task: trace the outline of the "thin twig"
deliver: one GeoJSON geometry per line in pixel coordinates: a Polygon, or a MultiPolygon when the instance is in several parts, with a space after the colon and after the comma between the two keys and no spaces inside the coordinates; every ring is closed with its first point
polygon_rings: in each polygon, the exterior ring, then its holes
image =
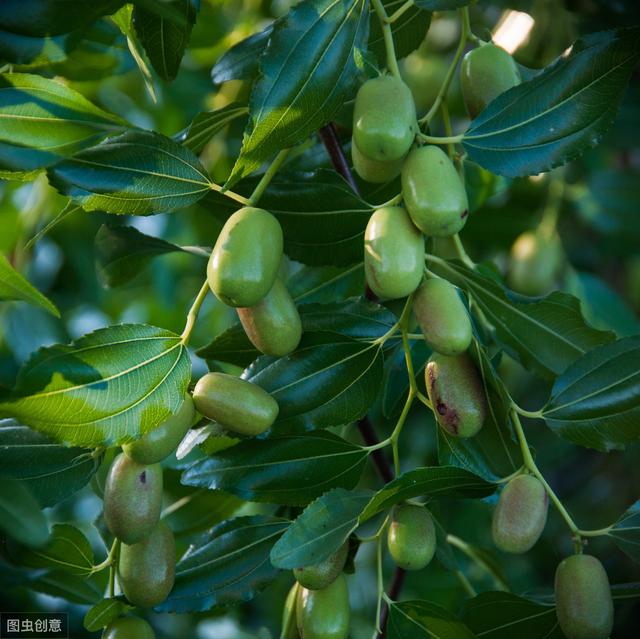
{"type": "Polygon", "coordinates": [[[358,193],[358,187],[352,173],[348,162],[339,141],[335,127],[332,122],[319,129],[319,134],[335,169],[349,184],[356,193],[358,193]]]}
{"type": "MultiPolygon", "coordinates": [[[[406,573],[403,569],[396,567],[389,590],[388,597],[390,600],[395,601],[399,595],[403,585],[406,573]]],[[[381,631],[378,635],[377,639],[386,639],[386,629],[389,613],[389,606],[386,600],[385,602],[380,615],[380,625],[381,631]]]]}

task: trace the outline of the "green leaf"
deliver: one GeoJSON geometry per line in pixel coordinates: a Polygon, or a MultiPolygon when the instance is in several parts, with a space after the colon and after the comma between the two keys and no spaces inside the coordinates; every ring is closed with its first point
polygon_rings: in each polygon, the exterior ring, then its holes
{"type": "Polygon", "coordinates": [[[484,592],[470,600],[466,601],[462,613],[462,619],[476,635],[485,639],[512,639],[516,637],[520,639],[563,639],[564,635],[559,629],[554,606],[545,605],[505,592],[484,592]]]}
{"type": "Polygon", "coordinates": [[[184,21],[178,22],[150,10],[142,6],[134,6],[133,15],[133,23],[140,41],[144,48],[156,72],[166,81],[172,81],[176,76],[189,39],[199,6],[199,0],[171,0],[165,4],[174,9],[184,17],[184,21]]]}
{"type": "Polygon", "coordinates": [[[287,286],[293,298],[298,304],[313,303],[327,303],[334,302],[358,295],[364,290],[364,269],[362,263],[357,263],[347,268],[328,266],[316,267],[304,266],[288,279],[287,286]]]}
{"type": "Polygon", "coordinates": [[[4,255],[0,252],[0,301],[8,300],[19,301],[24,301],[30,304],[41,308],[49,312],[55,316],[60,318],[60,313],[54,304],[34,287],[19,273],[15,271],[4,255]]]}
{"type": "Polygon", "coordinates": [[[640,500],[638,500],[624,513],[612,527],[608,534],[614,541],[619,548],[633,560],[640,563],[640,500]]]}
{"type": "Polygon", "coordinates": [[[0,404],[0,410],[61,443],[93,447],[118,445],[134,439],[152,429],[176,411],[183,400],[190,377],[191,367],[189,355],[180,337],[172,332],[146,325],[114,325],[93,332],[68,345],[57,345],[39,350],[20,370],[16,387],[10,397],[0,404]]]}
{"type": "Polygon", "coordinates": [[[9,64],[38,66],[62,62],[67,58],[68,53],[76,47],[78,38],[76,34],[66,34],[55,36],[36,37],[13,33],[0,29],[0,60],[9,64]]]}
{"type": "Polygon", "coordinates": [[[177,141],[181,143],[193,152],[197,154],[201,153],[210,140],[230,123],[248,113],[248,106],[235,102],[213,111],[200,112],[186,129],[176,136],[177,141]]]}
{"type": "Polygon", "coordinates": [[[35,170],[51,165],[63,157],[95,144],[107,135],[120,132],[127,126],[125,121],[95,106],[79,93],[57,81],[34,75],[18,73],[0,74],[0,115],[3,125],[0,129],[0,170],[22,172],[35,170]]]}
{"type": "Polygon", "coordinates": [[[79,448],[71,448],[55,444],[45,436],[12,420],[1,420],[0,425],[0,478],[21,480],[29,489],[43,507],[51,506],[65,499],[86,485],[97,468],[97,461],[91,455],[91,450],[79,448]]]}
{"type": "Polygon", "coordinates": [[[167,599],[154,609],[159,612],[199,612],[222,606],[248,601],[276,577],[279,571],[269,561],[269,551],[289,523],[283,520],[264,516],[240,517],[224,522],[198,538],[189,548],[177,564],[175,584],[167,599]]]}
{"type": "Polygon", "coordinates": [[[34,568],[48,568],[60,570],[74,575],[85,576],[91,572],[94,562],[94,554],[88,539],[78,528],[69,524],[53,524],[50,541],[43,547],[38,549],[25,550],[18,553],[17,560],[23,565],[34,568]]]}
{"type": "Polygon", "coordinates": [[[272,548],[270,557],[273,565],[283,569],[289,569],[316,564],[327,558],[341,546],[358,526],[361,512],[371,498],[371,491],[349,491],[336,487],[311,503],[289,527],[281,538],[272,548]]]}
{"type": "Polygon", "coordinates": [[[496,486],[463,469],[449,466],[434,466],[417,468],[402,474],[379,490],[363,510],[360,516],[360,522],[364,522],[379,512],[388,508],[400,502],[417,497],[442,498],[450,498],[461,499],[466,498],[477,499],[486,497],[494,493],[496,486]]]}
{"type": "Polygon", "coordinates": [[[33,547],[40,547],[47,543],[50,535],[47,521],[37,501],[25,485],[21,481],[3,479],[0,483],[0,530],[21,543],[33,547]]]}
{"type": "MultiPolygon", "coordinates": [[[[331,304],[306,304],[299,306],[299,310],[303,331],[307,333],[329,332],[359,340],[372,341],[388,332],[394,324],[396,316],[380,305],[361,299],[353,299],[331,304]]],[[[205,359],[221,361],[247,367],[260,354],[253,346],[247,337],[241,324],[237,323],[215,338],[211,343],[197,351],[197,355],[205,359]]]]}
{"type": "Polygon", "coordinates": [[[326,431],[317,431],[310,434],[272,438],[265,441],[257,440],[248,440],[208,458],[198,460],[183,473],[182,480],[184,484],[212,489],[226,490],[245,500],[290,505],[304,505],[334,487],[352,489],[358,483],[368,456],[368,451],[326,431]]]}
{"type": "Polygon", "coordinates": [[[544,377],[550,378],[563,372],[573,362],[592,349],[616,338],[612,332],[599,331],[587,325],[581,313],[579,300],[558,290],[543,298],[528,298],[511,292],[493,280],[476,271],[472,271],[457,261],[452,261],[441,267],[448,277],[466,291],[476,302],[486,318],[495,328],[497,340],[527,368],[544,377]]]}
{"type": "Polygon", "coordinates": [[[587,35],[575,42],[569,55],[563,55],[536,77],[508,90],[492,101],[472,123],[464,135],[462,143],[471,160],[497,174],[512,177],[537,174],[568,162],[598,143],[613,121],[630,75],[640,58],[640,27],[631,27],[587,35]]]}
{"type": "Polygon", "coordinates": [[[63,571],[52,571],[45,574],[40,574],[29,583],[29,589],[55,597],[59,597],[73,603],[84,605],[94,605],[102,600],[106,585],[108,571],[102,571],[89,577],[79,577],[63,571]]]}
{"type": "Polygon", "coordinates": [[[101,17],[115,12],[124,4],[124,0],[93,0],[89,3],[84,0],[3,0],[0,4],[0,28],[16,33],[36,37],[62,34],[77,30],[87,26],[101,17]]]}
{"type": "Polygon", "coordinates": [[[436,11],[452,10],[463,7],[470,4],[471,0],[415,0],[415,5],[423,10],[436,11]]]}
{"type": "Polygon", "coordinates": [[[392,602],[389,607],[389,615],[387,631],[388,639],[405,639],[409,637],[416,639],[473,639],[477,636],[450,612],[438,604],[425,601],[404,601],[400,603],[392,602]]]}
{"type": "Polygon", "coordinates": [[[262,357],[244,371],[243,377],[265,389],[279,403],[280,411],[272,431],[280,435],[346,424],[362,418],[376,399],[382,378],[382,352],[379,345],[360,341],[336,334],[319,332],[305,335],[296,351],[285,357],[278,359],[262,357]]]}
{"type": "Polygon", "coordinates": [[[279,150],[293,146],[304,139],[330,120],[353,90],[359,72],[360,56],[365,49],[369,30],[368,3],[364,0],[317,0],[312,3],[302,3],[291,9],[283,20],[277,22],[264,54],[260,59],[260,76],[254,84],[249,105],[250,121],[246,131],[241,154],[236,163],[227,184],[229,186],[256,170],[279,150]]]}
{"type": "Polygon", "coordinates": [[[187,207],[202,198],[211,189],[211,183],[199,161],[193,153],[170,139],[155,132],[132,130],[98,145],[77,153],[74,157],[63,161],[48,170],[50,183],[63,194],[72,198],[87,211],[99,210],[115,214],[147,215],[187,207]]]}
{"type": "Polygon", "coordinates": [[[126,604],[124,598],[106,598],[91,607],[87,612],[84,618],[83,623],[85,629],[90,632],[97,632],[106,626],[118,617],[125,615],[132,607],[126,604]]]}
{"type": "Polygon", "coordinates": [[[116,287],[126,283],[139,275],[153,257],[174,252],[182,252],[182,248],[158,238],[143,234],[134,227],[124,226],[113,226],[102,224],[95,237],[96,258],[98,274],[102,282],[108,287],[116,287]]]}
{"type": "Polygon", "coordinates": [[[615,449],[621,449],[640,438],[640,369],[638,365],[640,358],[640,336],[620,339],[591,351],[578,360],[557,379],[552,389],[551,397],[543,410],[543,416],[549,427],[562,437],[576,444],[605,452],[615,449]]]}

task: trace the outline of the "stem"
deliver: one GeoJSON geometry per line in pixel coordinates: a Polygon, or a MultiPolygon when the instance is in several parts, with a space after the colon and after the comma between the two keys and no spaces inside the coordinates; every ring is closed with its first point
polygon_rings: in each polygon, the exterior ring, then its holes
{"type": "Polygon", "coordinates": [[[193,304],[188,313],[185,327],[181,336],[182,345],[186,346],[188,343],[196,321],[199,312],[203,302],[209,291],[208,281],[205,280],[193,304]]]}
{"type": "Polygon", "coordinates": [[[319,130],[320,137],[327,151],[335,170],[345,179],[356,193],[358,193],[358,189],[357,185],[339,141],[335,127],[331,122],[319,130]]]}
{"type": "Polygon", "coordinates": [[[471,598],[477,597],[477,592],[471,583],[463,572],[458,570],[454,573],[460,582],[463,588],[471,598]]]}
{"type": "Polygon", "coordinates": [[[210,182],[209,188],[214,191],[221,193],[245,206],[250,204],[249,200],[245,197],[230,190],[226,190],[221,186],[212,182],[210,182]]]}
{"type": "Polygon", "coordinates": [[[119,539],[114,539],[111,547],[107,557],[104,561],[99,564],[92,567],[91,571],[92,573],[99,572],[108,567],[111,567],[115,562],[119,547],[120,543],[119,539]]]}
{"type": "Polygon", "coordinates": [[[390,24],[388,22],[389,18],[383,5],[381,0],[372,0],[373,7],[380,21],[385,46],[388,70],[399,79],[401,77],[397,62],[392,32],[390,24]]]}
{"type": "Polygon", "coordinates": [[[463,7],[460,11],[462,25],[459,43],[442,85],[433,104],[425,116],[418,120],[420,124],[428,125],[440,108],[441,104],[448,93],[449,88],[454,75],[465,48],[470,32],[470,27],[468,7],[463,7]]]}
{"type": "Polygon", "coordinates": [[[376,616],[375,615],[376,623],[376,630],[378,634],[382,634],[381,616],[382,604],[382,597],[384,590],[382,563],[382,538],[380,535],[377,539],[376,548],[376,564],[377,586],[377,593],[376,616]]]}
{"type": "Polygon", "coordinates": [[[380,630],[377,639],[386,639],[386,629],[389,613],[388,601],[395,601],[398,597],[402,588],[406,574],[406,573],[403,569],[396,567],[389,590],[389,596],[385,598],[385,602],[380,615],[380,630]]]}
{"type": "Polygon", "coordinates": [[[407,0],[402,6],[395,11],[392,15],[387,17],[385,21],[389,24],[393,24],[395,22],[409,9],[414,6],[414,0],[407,0]]]}
{"type": "Polygon", "coordinates": [[[471,269],[475,269],[475,264],[472,259],[468,255],[457,232],[453,237],[453,242],[459,257],[464,264],[471,269]]]}
{"type": "Polygon", "coordinates": [[[605,536],[609,534],[613,526],[610,526],[605,528],[594,530],[583,530],[581,529],[577,531],[581,537],[590,537],[605,536]]]}
{"type": "Polygon", "coordinates": [[[255,205],[258,201],[286,159],[291,149],[285,149],[280,151],[260,180],[248,200],[248,205],[255,205]]]}
{"type": "Polygon", "coordinates": [[[448,534],[446,538],[448,543],[461,551],[470,559],[474,562],[493,578],[499,590],[509,592],[509,588],[500,575],[494,571],[492,567],[483,560],[468,543],[454,535],[448,534]]]}
{"type": "Polygon", "coordinates": [[[534,411],[529,411],[522,408],[514,402],[512,400],[512,405],[515,411],[522,416],[534,419],[541,419],[543,416],[542,410],[534,411]]]}
{"type": "Polygon", "coordinates": [[[459,144],[462,140],[465,134],[461,134],[453,136],[433,136],[421,133],[418,133],[417,137],[422,141],[426,143],[443,145],[448,144],[459,144]]]}
{"type": "Polygon", "coordinates": [[[205,489],[200,489],[189,495],[187,495],[169,505],[168,507],[163,510],[160,517],[163,519],[167,517],[186,505],[199,495],[203,493],[205,489]]]}
{"type": "Polygon", "coordinates": [[[373,446],[371,456],[383,481],[387,484],[394,479],[394,474],[382,450],[374,448],[381,443],[378,439],[369,418],[366,416],[357,422],[357,426],[364,441],[368,446],[373,446]]]}

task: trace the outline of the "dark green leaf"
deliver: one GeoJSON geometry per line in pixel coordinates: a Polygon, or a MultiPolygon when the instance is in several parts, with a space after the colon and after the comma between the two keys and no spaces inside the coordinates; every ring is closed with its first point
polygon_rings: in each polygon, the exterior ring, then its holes
{"type": "Polygon", "coordinates": [[[512,639],[516,637],[520,639],[561,639],[565,637],[559,629],[554,606],[543,605],[506,592],[485,592],[466,602],[462,614],[462,619],[476,635],[485,639],[512,639]]]}
{"type": "Polygon", "coordinates": [[[200,153],[211,139],[231,122],[240,117],[245,116],[248,112],[248,106],[235,102],[213,111],[200,112],[186,129],[176,136],[176,139],[196,154],[200,153]]]}
{"type": "Polygon", "coordinates": [[[109,213],[143,215],[168,211],[189,206],[196,202],[208,192],[212,185],[201,164],[192,152],[166,137],[150,131],[132,130],[85,150],[49,169],[50,183],[63,194],[71,197],[87,211],[101,210],[109,213]]]}
{"type": "Polygon", "coordinates": [[[382,353],[379,345],[355,340],[332,333],[311,333],[304,336],[298,348],[292,354],[280,359],[262,357],[246,370],[243,377],[267,390],[279,404],[280,411],[273,428],[274,433],[283,434],[347,424],[363,417],[375,400],[382,380],[382,353]]]}
{"type": "Polygon", "coordinates": [[[265,441],[257,440],[248,440],[208,458],[197,461],[183,473],[182,482],[189,485],[229,491],[245,500],[290,505],[304,505],[332,488],[339,487],[351,489],[358,483],[369,452],[326,431],[317,431],[310,434],[272,438],[265,441]]]}
{"type": "Polygon", "coordinates": [[[437,604],[425,601],[404,601],[400,603],[394,602],[389,605],[388,634],[388,639],[406,639],[410,637],[414,639],[475,639],[475,635],[449,611],[437,604]]]}
{"type": "Polygon", "coordinates": [[[216,63],[212,69],[211,74],[212,81],[217,85],[230,80],[252,80],[258,73],[260,55],[263,54],[273,32],[274,25],[270,24],[263,30],[250,36],[239,42],[225,52],[216,63]]]}
{"type": "Polygon", "coordinates": [[[364,0],[318,0],[312,3],[302,3],[291,9],[283,20],[277,22],[266,49],[260,60],[260,75],[254,85],[250,101],[250,121],[246,132],[242,150],[228,181],[229,186],[256,170],[279,150],[293,146],[330,121],[353,89],[359,72],[358,66],[368,38],[369,24],[368,3],[364,0]]]}
{"type": "Polygon", "coordinates": [[[329,266],[317,267],[304,266],[287,281],[287,287],[295,301],[299,304],[312,303],[327,303],[334,302],[358,295],[364,290],[364,271],[362,263],[357,263],[347,268],[342,268],[329,266]]]}
{"type": "Polygon", "coordinates": [[[51,63],[59,63],[65,60],[68,54],[77,44],[79,34],[65,34],[57,36],[49,36],[37,37],[18,34],[0,29],[0,62],[20,65],[29,64],[35,66],[45,65],[51,63]]]}
{"type": "Polygon", "coordinates": [[[613,122],[628,80],[640,57],[640,27],[588,34],[575,42],[569,55],[563,55],[536,77],[515,87],[500,95],[473,121],[463,137],[462,144],[471,159],[494,173],[511,177],[536,174],[566,163],[597,143],[613,122]]]}
{"type": "Polygon", "coordinates": [[[599,331],[586,324],[581,314],[579,300],[558,290],[541,299],[524,297],[509,291],[495,281],[476,271],[472,271],[456,260],[442,267],[448,277],[470,295],[496,330],[496,339],[526,367],[545,377],[552,377],[560,374],[573,362],[590,350],[615,338],[614,333],[599,331]]]}
{"type": "Polygon", "coordinates": [[[640,500],[634,503],[618,520],[613,526],[608,534],[611,536],[618,547],[633,560],[640,563],[640,500]]]}
{"type": "Polygon", "coordinates": [[[22,480],[43,507],[54,505],[68,497],[86,485],[97,468],[97,462],[91,455],[91,450],[79,448],[71,448],[55,444],[45,436],[12,420],[1,420],[0,425],[0,478],[22,480]]]}
{"type": "Polygon", "coordinates": [[[422,9],[432,11],[438,11],[453,10],[467,5],[471,3],[471,0],[415,0],[415,5],[422,9]]]}
{"type": "Polygon", "coordinates": [[[199,6],[199,0],[169,0],[166,4],[181,14],[184,19],[179,22],[161,15],[141,6],[135,6],[133,12],[133,23],[140,41],[144,48],[155,70],[165,81],[172,81],[176,76],[194,24],[199,6]]]}
{"type": "Polygon", "coordinates": [[[167,599],[155,608],[160,612],[196,612],[208,610],[214,607],[249,601],[280,572],[269,562],[269,552],[289,523],[283,520],[262,516],[236,518],[222,523],[200,537],[189,548],[177,564],[175,584],[167,599]]]}
{"type": "Polygon", "coordinates": [[[60,317],[60,313],[53,303],[49,300],[29,283],[21,274],[15,271],[4,255],[0,252],[0,301],[10,300],[24,301],[34,306],[40,307],[58,317],[60,317]]]}
{"type": "Polygon", "coordinates": [[[55,597],[59,597],[73,603],[84,605],[94,605],[101,601],[105,590],[108,571],[102,571],[89,577],[79,577],[63,571],[52,571],[34,578],[29,584],[30,589],[55,597]]]}
{"type": "Polygon", "coordinates": [[[48,541],[50,534],[47,521],[36,499],[21,481],[4,479],[0,483],[0,530],[21,543],[33,547],[41,547],[48,541]]]}
{"type": "Polygon", "coordinates": [[[107,598],[92,606],[87,612],[84,618],[83,624],[85,629],[90,632],[97,632],[106,626],[118,617],[123,616],[132,608],[124,602],[126,600],[119,598],[107,598]]]}
{"type": "Polygon", "coordinates": [[[191,365],[187,349],[179,336],[169,331],[146,325],[117,325],[98,330],[81,338],[70,345],[57,345],[39,350],[21,369],[15,390],[9,398],[0,403],[0,409],[25,424],[65,444],[91,446],[113,446],[132,440],[149,431],[175,412],[183,400],[190,377],[191,365]]]}
{"type": "Polygon", "coordinates": [[[295,521],[291,524],[282,537],[271,549],[271,561],[274,566],[285,569],[314,565],[322,561],[339,549],[359,524],[359,518],[362,511],[371,498],[371,491],[348,491],[337,487],[311,503],[295,521]]]}
{"type": "Polygon", "coordinates": [[[579,445],[605,451],[623,448],[626,444],[636,441],[640,438],[640,355],[640,335],[619,340],[591,351],[575,362],[555,381],[550,399],[543,410],[543,415],[549,427],[564,438],[579,445]]]}

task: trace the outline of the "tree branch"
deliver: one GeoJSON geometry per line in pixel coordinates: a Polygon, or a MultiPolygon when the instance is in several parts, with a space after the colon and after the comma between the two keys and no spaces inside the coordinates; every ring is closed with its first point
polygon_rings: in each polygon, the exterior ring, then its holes
{"type": "MultiPolygon", "coordinates": [[[[395,601],[399,595],[400,592],[403,585],[406,574],[405,570],[398,567],[395,570],[389,590],[388,596],[391,600],[395,601]]],[[[389,613],[389,604],[385,601],[381,612],[380,621],[380,626],[381,632],[378,634],[377,639],[386,639],[386,629],[389,613]]]]}
{"type": "MultiPolygon", "coordinates": [[[[394,473],[386,458],[382,449],[372,451],[371,455],[381,477],[386,484],[394,479],[394,473]]],[[[367,415],[356,423],[364,441],[367,446],[374,446],[378,444],[380,440],[378,438],[371,422],[367,415]]]]}
{"type": "Polygon", "coordinates": [[[319,129],[319,134],[335,169],[349,184],[357,194],[359,191],[351,170],[339,141],[335,127],[332,122],[319,129]]]}

